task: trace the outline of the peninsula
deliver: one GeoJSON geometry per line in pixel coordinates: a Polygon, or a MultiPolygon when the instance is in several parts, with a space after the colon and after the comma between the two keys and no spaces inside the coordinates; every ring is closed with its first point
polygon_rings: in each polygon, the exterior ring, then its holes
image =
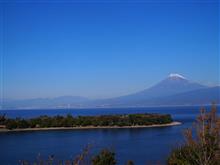
{"type": "Polygon", "coordinates": [[[71,115],[61,116],[42,116],[34,118],[28,119],[15,118],[15,119],[6,118],[5,116],[0,116],[0,132],[17,131],[27,131],[50,130],[58,130],[81,129],[96,129],[103,128],[101,129],[114,128],[135,128],[156,127],[160,127],[178,125],[182,123],[178,122],[174,122],[170,114],[152,114],[146,113],[144,114],[134,114],[112,115],[89,116],[79,116],[75,117],[71,115]]]}

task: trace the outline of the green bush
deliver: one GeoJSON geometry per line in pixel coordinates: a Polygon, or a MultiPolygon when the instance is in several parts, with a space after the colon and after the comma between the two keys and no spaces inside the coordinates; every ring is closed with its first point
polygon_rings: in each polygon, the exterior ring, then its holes
{"type": "Polygon", "coordinates": [[[116,163],[115,157],[115,153],[110,151],[106,149],[103,149],[99,154],[94,157],[92,161],[92,165],[115,165],[116,163]]]}

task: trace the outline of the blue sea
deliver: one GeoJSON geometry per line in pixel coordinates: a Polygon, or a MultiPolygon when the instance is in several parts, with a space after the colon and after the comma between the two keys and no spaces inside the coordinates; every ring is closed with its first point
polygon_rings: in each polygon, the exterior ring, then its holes
{"type": "MultiPolygon", "coordinates": [[[[154,128],[119,129],[106,129],[84,130],[35,131],[31,132],[20,132],[0,133],[0,164],[5,165],[12,165],[19,164],[19,160],[27,160],[33,162],[40,155],[41,158],[47,159],[49,155],[54,155],[56,160],[68,160],[73,158],[77,155],[81,153],[82,149],[87,145],[91,145],[90,154],[91,155],[95,154],[103,148],[108,148],[116,152],[117,164],[124,165],[127,160],[133,160],[136,165],[153,164],[159,163],[164,165],[171,150],[183,142],[183,133],[184,129],[189,128],[195,120],[196,116],[200,113],[200,107],[195,106],[193,107],[166,107],[136,108],[92,109],[73,109],[29,110],[1,110],[0,114],[6,114],[7,117],[13,118],[17,117],[28,118],[36,117],[42,115],[47,115],[51,116],[58,115],[64,115],[71,114],[75,116],[82,115],[118,114],[145,113],[152,113],[171,114],[174,120],[182,122],[182,125],[168,127],[154,128]]],[[[207,109],[211,109],[208,106],[207,109]]]]}

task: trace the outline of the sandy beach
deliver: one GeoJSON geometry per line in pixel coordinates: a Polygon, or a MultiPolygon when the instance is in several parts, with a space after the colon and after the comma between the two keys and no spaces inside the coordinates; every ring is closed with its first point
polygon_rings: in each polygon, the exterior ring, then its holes
{"type": "Polygon", "coordinates": [[[117,126],[90,126],[74,127],[56,127],[40,128],[26,128],[22,129],[24,128],[15,129],[11,130],[3,128],[0,128],[0,132],[12,132],[29,131],[41,131],[64,130],[74,130],[91,129],[116,129],[133,128],[146,128],[159,127],[163,127],[174,126],[182,124],[181,122],[174,121],[174,122],[166,124],[161,124],[147,125],[143,125],[127,126],[121,126],[123,127],[117,126]]]}

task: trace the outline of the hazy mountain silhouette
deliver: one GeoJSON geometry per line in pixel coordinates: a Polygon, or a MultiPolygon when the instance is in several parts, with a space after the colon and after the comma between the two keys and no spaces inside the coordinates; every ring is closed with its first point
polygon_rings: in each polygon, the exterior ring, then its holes
{"type": "Polygon", "coordinates": [[[154,98],[171,96],[177,94],[195,90],[199,89],[208,88],[207,86],[201,85],[201,84],[190,81],[184,77],[178,74],[170,74],[168,77],[155,85],[145,90],[132,94],[124,96],[109,99],[97,100],[94,104],[94,105],[97,104],[105,106],[110,105],[126,105],[124,104],[131,105],[136,105],[136,101],[137,102],[144,100],[152,99],[154,98]]]}
{"type": "Polygon", "coordinates": [[[208,87],[204,85],[191,81],[181,75],[177,74],[170,74],[169,76],[160,82],[153,86],[149,88],[139,92],[133,94],[107,99],[103,99],[91,100],[87,98],[76,96],[65,96],[53,98],[28,99],[26,100],[3,100],[2,109],[32,108],[73,108],[104,107],[119,107],[142,106],[160,106],[167,105],[165,106],[174,105],[195,105],[209,104],[212,102],[220,103],[220,87],[208,87]]]}
{"type": "Polygon", "coordinates": [[[150,99],[140,100],[136,102],[133,102],[130,106],[134,105],[135,106],[164,106],[183,105],[204,105],[213,103],[220,104],[220,87],[218,86],[214,87],[209,87],[195,90],[177,94],[171,96],[152,98],[150,99]]]}
{"type": "MultiPolygon", "coordinates": [[[[194,105],[205,104],[209,104],[213,102],[219,104],[220,104],[220,87],[219,86],[215,87],[212,87],[200,89],[183,93],[177,94],[172,96],[160,98],[150,100],[153,101],[152,106],[153,104],[160,105],[194,105]]],[[[149,106],[149,103],[148,104],[149,106]]]]}
{"type": "Polygon", "coordinates": [[[208,86],[201,85],[201,84],[190,81],[184,77],[178,74],[170,74],[167,78],[163,80],[154,86],[150,88],[138,93],[138,95],[145,95],[149,97],[167,96],[179,93],[190,91],[203,88],[205,88],[208,86]]]}
{"type": "Polygon", "coordinates": [[[3,109],[6,108],[8,109],[13,108],[24,108],[28,109],[39,108],[66,108],[74,106],[79,106],[84,103],[90,100],[84,97],[76,96],[60,96],[62,97],[48,98],[41,98],[27,99],[19,100],[3,99],[3,109]]]}

